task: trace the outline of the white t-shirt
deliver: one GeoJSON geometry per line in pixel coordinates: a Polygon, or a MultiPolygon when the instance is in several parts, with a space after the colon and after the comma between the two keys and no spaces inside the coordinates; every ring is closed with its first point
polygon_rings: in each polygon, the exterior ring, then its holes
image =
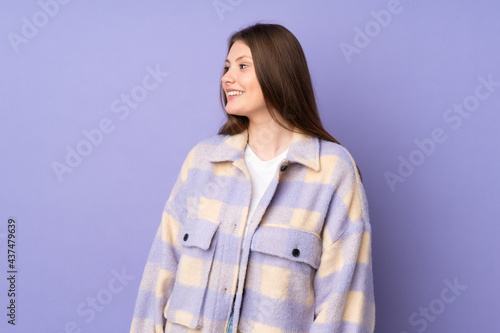
{"type": "Polygon", "coordinates": [[[245,150],[244,158],[251,177],[251,197],[249,211],[247,218],[245,231],[244,234],[244,239],[245,239],[250,221],[257,206],[270,183],[277,169],[286,156],[289,149],[288,147],[283,153],[268,161],[262,161],[253,151],[247,143],[245,150]]]}

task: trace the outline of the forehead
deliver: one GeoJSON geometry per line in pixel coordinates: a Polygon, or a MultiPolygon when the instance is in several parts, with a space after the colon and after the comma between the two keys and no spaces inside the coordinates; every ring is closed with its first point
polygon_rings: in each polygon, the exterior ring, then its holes
{"type": "Polygon", "coordinates": [[[243,42],[239,40],[237,40],[232,45],[227,57],[227,60],[231,61],[244,56],[249,57],[251,60],[251,51],[249,47],[243,42]]]}

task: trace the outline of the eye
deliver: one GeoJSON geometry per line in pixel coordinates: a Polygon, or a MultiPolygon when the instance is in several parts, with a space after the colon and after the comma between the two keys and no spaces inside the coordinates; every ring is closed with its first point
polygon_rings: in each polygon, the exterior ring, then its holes
{"type": "Polygon", "coordinates": [[[229,68],[228,66],[224,66],[223,70],[224,68],[224,72],[226,72],[230,69],[229,68]]]}
{"type": "Polygon", "coordinates": [[[249,66],[246,64],[240,64],[240,68],[243,69],[244,69],[249,66]]]}

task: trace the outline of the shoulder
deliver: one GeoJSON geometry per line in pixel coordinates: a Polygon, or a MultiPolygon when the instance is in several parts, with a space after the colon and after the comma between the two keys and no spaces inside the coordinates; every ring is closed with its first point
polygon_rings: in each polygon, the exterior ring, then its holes
{"type": "Polygon", "coordinates": [[[348,149],[341,145],[327,140],[320,140],[320,160],[321,166],[329,169],[327,165],[331,165],[330,183],[336,188],[334,196],[339,196],[343,202],[347,204],[349,208],[348,214],[351,221],[359,221],[360,217],[365,222],[369,222],[368,204],[365,191],[358,169],[357,165],[352,155],[348,149]]]}
{"type": "Polygon", "coordinates": [[[336,177],[345,178],[356,178],[358,174],[357,171],[357,166],[355,161],[352,155],[348,149],[341,145],[337,143],[323,139],[319,139],[319,155],[321,168],[325,167],[328,165],[335,166],[332,171],[336,177]]]}
{"type": "Polygon", "coordinates": [[[187,163],[189,167],[191,167],[207,161],[209,156],[214,152],[217,148],[229,135],[223,134],[217,134],[212,136],[204,138],[199,141],[193,146],[190,149],[185,159],[185,163],[187,163]]]}
{"type": "Polygon", "coordinates": [[[198,142],[191,150],[191,151],[195,152],[197,156],[204,157],[205,157],[215,150],[229,135],[221,134],[217,134],[203,139],[198,142]]]}

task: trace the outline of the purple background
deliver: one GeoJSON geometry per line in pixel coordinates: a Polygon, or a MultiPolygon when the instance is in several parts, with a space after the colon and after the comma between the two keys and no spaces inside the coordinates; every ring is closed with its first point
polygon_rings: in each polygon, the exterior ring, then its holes
{"type": "Polygon", "coordinates": [[[493,87],[488,97],[473,106],[479,76],[500,83],[500,4],[496,1],[409,0],[367,1],[259,1],[221,0],[227,11],[218,14],[213,1],[74,1],[54,7],[55,0],[2,2],[0,11],[1,85],[0,254],[2,276],[7,275],[7,218],[17,218],[17,326],[7,325],[7,279],[0,283],[1,332],[128,332],[141,275],[166,201],[187,151],[202,139],[216,134],[225,117],[218,103],[218,87],[229,34],[259,20],[282,24],[296,34],[306,53],[325,128],[351,151],[363,174],[373,230],[373,255],[377,333],[450,332],[489,332],[498,331],[499,287],[499,156],[500,87],[493,87]],[[113,128],[74,169],[58,178],[52,163],[64,164],[68,149],[85,148],[83,131],[95,129],[106,118],[113,128]],[[444,120],[452,106],[465,100],[476,109],[466,119],[444,120]],[[149,68],[169,73],[151,92],[140,88],[149,68]],[[404,176],[392,189],[385,177],[387,171],[397,175],[401,157],[419,164],[411,171],[401,169],[404,176]],[[436,143],[428,156],[420,152],[414,140],[429,140],[437,127],[446,141],[436,143]],[[133,92],[143,100],[125,116],[121,95],[133,92]],[[373,13],[392,8],[391,22],[376,23],[373,13]],[[341,49],[342,42],[363,47],[347,58],[341,49]],[[467,288],[454,293],[446,288],[455,282],[467,288]],[[111,105],[115,101],[123,110],[115,114],[111,105]],[[369,43],[358,35],[367,28],[369,43]],[[428,318],[418,312],[430,307],[428,318]],[[38,23],[37,32],[27,26],[38,23]]]}

